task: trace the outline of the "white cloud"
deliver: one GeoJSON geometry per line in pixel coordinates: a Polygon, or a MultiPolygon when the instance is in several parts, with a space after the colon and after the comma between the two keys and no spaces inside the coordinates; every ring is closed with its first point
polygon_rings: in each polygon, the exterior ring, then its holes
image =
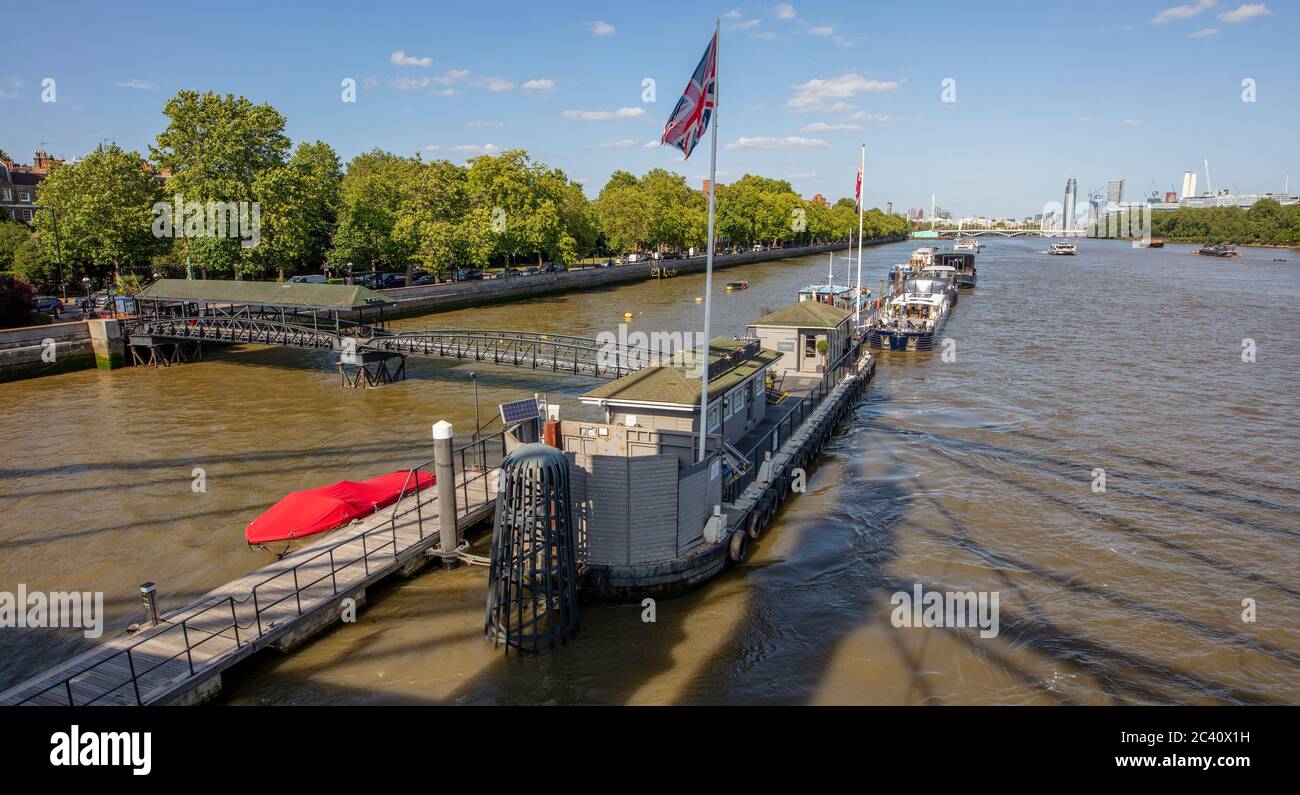
{"type": "Polygon", "coordinates": [[[805,83],[794,86],[794,96],[786,103],[788,108],[796,112],[806,112],[823,109],[826,99],[839,99],[851,97],[863,93],[894,90],[899,87],[898,81],[880,81],[868,79],[854,73],[847,73],[837,77],[811,80],[805,83]]]}
{"type": "Polygon", "coordinates": [[[848,116],[849,119],[854,120],[888,123],[891,122],[901,122],[911,120],[912,116],[891,116],[887,114],[873,113],[867,113],[864,111],[859,111],[848,116]]]}
{"type": "Polygon", "coordinates": [[[843,131],[861,130],[863,126],[856,124],[815,122],[802,127],[801,132],[820,132],[843,131]]]}
{"type": "Polygon", "coordinates": [[[503,122],[495,121],[477,120],[467,124],[467,127],[474,128],[498,128],[503,126],[503,122]]]}
{"type": "Polygon", "coordinates": [[[723,18],[738,18],[742,16],[742,12],[737,8],[734,8],[727,12],[722,15],[723,18]]]}
{"type": "Polygon", "coordinates": [[[644,148],[651,149],[657,149],[663,146],[662,142],[658,139],[653,139],[644,144],[644,148]]]}
{"type": "Polygon", "coordinates": [[[368,89],[375,89],[378,85],[378,81],[376,77],[372,76],[369,76],[364,79],[362,83],[362,87],[368,89]]]}
{"type": "Polygon", "coordinates": [[[1217,29],[1210,29],[1208,28],[1195,31],[1189,34],[1189,37],[1194,38],[1202,38],[1218,34],[1220,31],[1217,29]]]}
{"type": "Polygon", "coordinates": [[[442,75],[432,78],[440,84],[449,85],[462,80],[471,74],[468,70],[458,69],[460,70],[449,70],[442,75]]]}
{"type": "Polygon", "coordinates": [[[1121,121],[1121,125],[1130,126],[1141,126],[1145,123],[1141,120],[1129,119],[1125,119],[1121,121]]]}
{"type": "Polygon", "coordinates": [[[484,88],[491,92],[499,92],[512,90],[516,85],[512,82],[500,77],[483,76],[474,78],[470,81],[477,87],[484,88]]]}
{"type": "Polygon", "coordinates": [[[1170,21],[1188,19],[1195,17],[1215,5],[1215,0],[1199,0],[1194,4],[1181,5],[1164,9],[1150,21],[1154,24],[1162,24],[1170,21]]]}
{"type": "Polygon", "coordinates": [[[390,60],[394,65],[403,66],[410,66],[427,67],[432,65],[432,59],[426,56],[424,57],[408,56],[403,50],[398,50],[391,53],[390,60]]]}
{"type": "Polygon", "coordinates": [[[786,179],[807,179],[814,178],[817,176],[815,172],[797,172],[786,175],[786,179]]]}
{"type": "Polygon", "coordinates": [[[615,26],[607,22],[598,20],[587,23],[588,29],[596,36],[614,36],[616,32],[615,26]]]}
{"type": "Polygon", "coordinates": [[[774,9],[774,13],[777,19],[784,20],[793,20],[797,15],[793,6],[788,3],[778,3],[774,9]]]}
{"type": "Polygon", "coordinates": [[[521,87],[525,90],[546,91],[553,89],[555,85],[554,79],[531,79],[523,83],[521,87]]]}
{"type": "Polygon", "coordinates": [[[857,106],[841,101],[837,101],[825,109],[829,112],[834,113],[846,113],[855,110],[857,106]]]}
{"type": "Polygon", "coordinates": [[[638,141],[632,138],[626,138],[599,144],[599,148],[608,149],[617,149],[630,148],[637,145],[638,141]]]}
{"type": "Polygon", "coordinates": [[[1223,13],[1219,15],[1219,19],[1228,23],[1238,23],[1245,22],[1253,18],[1261,16],[1270,16],[1272,12],[1268,9],[1267,5],[1261,3],[1259,4],[1243,4],[1234,10],[1223,13]]]}
{"type": "Polygon", "coordinates": [[[481,145],[473,144],[451,146],[429,145],[422,148],[426,151],[437,152],[447,152],[461,154],[490,154],[501,151],[500,147],[489,143],[481,145]]]}
{"type": "Polygon", "coordinates": [[[621,119],[640,118],[645,116],[646,112],[643,108],[635,107],[623,107],[613,111],[588,111],[566,110],[561,113],[562,117],[587,121],[601,121],[615,119],[621,119]]]}
{"type": "Polygon", "coordinates": [[[432,78],[426,77],[417,78],[411,77],[401,77],[392,79],[392,86],[400,90],[407,91],[420,90],[428,87],[433,83],[432,78]]]}
{"type": "Polygon", "coordinates": [[[120,87],[141,90],[157,90],[158,86],[151,82],[139,79],[132,79],[126,81],[118,82],[113,85],[120,87]]]}
{"type": "Polygon", "coordinates": [[[821,139],[792,136],[782,138],[770,137],[741,137],[736,141],[725,145],[727,149],[797,149],[826,148],[830,145],[821,139]]]}
{"type": "Polygon", "coordinates": [[[812,35],[828,37],[833,35],[835,30],[834,26],[825,25],[823,26],[818,26],[810,28],[808,32],[812,35]]]}
{"type": "Polygon", "coordinates": [[[760,22],[757,18],[744,21],[732,25],[733,29],[744,30],[750,30],[758,26],[760,22]]]}
{"type": "Polygon", "coordinates": [[[20,93],[20,89],[24,88],[24,83],[20,79],[9,77],[6,82],[9,88],[0,88],[0,99],[15,99],[19,97],[20,93]]]}
{"type": "Polygon", "coordinates": [[[760,40],[771,40],[776,38],[776,33],[769,31],[762,31],[752,35],[752,38],[760,40]]]}

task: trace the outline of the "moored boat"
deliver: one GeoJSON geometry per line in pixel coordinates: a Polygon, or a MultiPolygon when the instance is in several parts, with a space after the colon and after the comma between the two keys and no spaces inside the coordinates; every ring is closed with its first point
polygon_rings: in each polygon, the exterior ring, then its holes
{"type": "Polygon", "coordinates": [[[952,282],[956,287],[966,289],[972,288],[976,286],[975,254],[967,251],[953,251],[940,254],[935,264],[953,267],[952,282]]]}
{"type": "Polygon", "coordinates": [[[745,280],[739,280],[735,281],[731,281],[726,283],[725,287],[726,291],[734,291],[745,290],[749,288],[749,283],[745,280]]]}
{"type": "Polygon", "coordinates": [[[1053,242],[1047,253],[1054,255],[1075,255],[1077,252],[1077,244],[1069,240],[1053,242]]]}
{"type": "Polygon", "coordinates": [[[983,247],[982,243],[973,238],[959,240],[954,245],[954,251],[963,252],[971,252],[978,253],[983,247]]]}
{"type": "Polygon", "coordinates": [[[902,293],[884,301],[876,321],[867,332],[868,344],[871,348],[899,351],[924,351],[933,349],[937,335],[942,327],[948,313],[948,298],[944,292],[917,293],[902,293]]]}

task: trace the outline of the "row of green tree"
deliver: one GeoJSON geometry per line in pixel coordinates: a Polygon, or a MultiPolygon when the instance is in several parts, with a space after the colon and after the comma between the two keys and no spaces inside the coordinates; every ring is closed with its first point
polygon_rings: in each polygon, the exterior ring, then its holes
{"type": "MultiPolygon", "coordinates": [[[[54,288],[60,261],[65,284],[155,273],[232,278],[282,278],[293,274],[371,270],[444,273],[458,267],[550,260],[569,264],[580,258],[650,250],[703,248],[707,237],[707,194],[690,187],[681,175],[657,168],[639,178],[625,171],[615,171],[594,202],[587,199],[580,184],[517,149],[474,158],[464,165],[374,151],[357,156],[344,168],[331,146],[319,141],[291,146],[280,112],[238,96],[182,91],[164,103],[165,126],[146,156],[109,145],[75,162],[56,165],[37,189],[38,212],[32,226],[0,223],[0,269],[45,289],[54,288]],[[246,203],[260,208],[256,246],[232,231],[222,235],[184,207],[246,203]],[[159,226],[164,213],[177,222],[159,226]]],[[[854,201],[803,200],[786,181],[748,175],[717,190],[717,235],[722,246],[789,244],[844,239],[857,225],[854,201]]],[[[905,236],[907,221],[872,210],[864,218],[866,237],[905,236]]]]}
{"type": "Polygon", "coordinates": [[[1183,208],[1167,211],[1158,211],[1152,214],[1152,235],[1173,240],[1197,242],[1300,246],[1300,204],[1283,205],[1272,199],[1262,199],[1249,207],[1183,208]]]}

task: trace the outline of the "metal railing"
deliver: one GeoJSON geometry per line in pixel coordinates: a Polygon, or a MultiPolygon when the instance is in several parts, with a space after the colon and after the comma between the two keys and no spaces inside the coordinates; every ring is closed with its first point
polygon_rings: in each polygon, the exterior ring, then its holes
{"type": "Polygon", "coordinates": [[[108,655],[88,666],[67,675],[52,684],[21,699],[19,705],[34,703],[36,699],[54,690],[63,689],[69,706],[89,706],[127,686],[131,685],[136,705],[144,705],[139,683],[142,678],[165,665],[185,656],[190,675],[195,673],[193,654],[194,650],[216,637],[222,637],[227,630],[233,629],[233,639],[237,650],[248,641],[241,641],[236,610],[236,600],[231,596],[220,600],[198,612],[188,616],[178,624],[171,624],[164,629],[125,648],[108,655]],[[78,703],[73,690],[73,680],[86,676],[97,668],[124,656],[130,675],[120,684],[105,690],[89,700],[78,703]],[[178,630],[182,633],[183,649],[141,670],[136,663],[136,650],[143,644],[158,641],[161,637],[178,630]],[[190,640],[190,622],[217,608],[229,605],[232,621],[213,630],[194,628],[194,631],[206,632],[206,637],[193,644],[190,640]]]}
{"type": "MultiPolygon", "coordinates": [[[[236,651],[254,640],[250,637],[241,637],[240,631],[255,628],[258,640],[276,625],[263,623],[273,609],[293,599],[294,617],[304,615],[303,593],[329,580],[330,599],[349,589],[349,582],[339,583],[339,575],[360,563],[367,578],[372,574],[372,560],[379,554],[383,563],[397,564],[403,552],[425,540],[422,507],[436,499],[436,491],[431,482],[420,489],[421,474],[434,475],[433,460],[408,469],[406,479],[386,522],[356,535],[349,535],[275,573],[258,581],[243,599],[229,595],[175,623],[164,619],[168,626],[63,677],[22,698],[18,704],[28,704],[50,692],[63,689],[69,706],[89,706],[129,686],[135,705],[142,705],[149,692],[141,689],[141,679],[184,656],[190,677],[196,674],[194,651],[220,636],[232,639],[236,651]],[[86,701],[77,701],[73,681],[124,657],[128,674],[119,684],[109,687],[86,701]],[[155,661],[151,653],[148,666],[141,669],[138,658],[145,656],[142,645],[155,644],[174,631],[181,633],[181,650],[155,661]],[[229,607],[230,621],[215,628],[199,628],[192,622],[220,607],[229,607]],[[412,513],[416,514],[417,540],[403,547],[398,532],[398,521],[412,513]],[[258,594],[265,591],[271,583],[289,578],[293,588],[269,602],[258,594]],[[305,581],[304,568],[323,559],[328,559],[328,570],[305,581]],[[238,606],[252,602],[250,621],[240,624],[238,606]],[[360,553],[346,558],[338,554],[342,546],[361,544],[360,553]],[[413,504],[402,506],[408,496],[416,496],[413,504]],[[196,632],[203,636],[197,642],[190,637],[196,632]]],[[[453,466],[458,475],[457,519],[470,515],[470,494],[481,486],[484,500],[491,494],[490,480],[506,453],[505,428],[499,431],[453,449],[453,466]]]]}
{"type": "Polygon", "coordinates": [[[729,481],[724,481],[723,492],[723,502],[734,502],[755,478],[766,453],[774,450],[773,439],[777,441],[777,449],[789,439],[802,424],[822,403],[830,392],[855,370],[861,348],[866,340],[858,339],[827,372],[808,395],[799,399],[790,412],[742,453],[749,464],[748,468],[729,481]]]}

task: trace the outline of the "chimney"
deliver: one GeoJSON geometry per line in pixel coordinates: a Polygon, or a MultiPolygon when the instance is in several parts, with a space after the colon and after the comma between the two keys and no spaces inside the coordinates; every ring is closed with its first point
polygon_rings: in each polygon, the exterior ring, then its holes
{"type": "Polygon", "coordinates": [[[53,160],[46,151],[37,149],[34,153],[32,171],[38,173],[47,173],[51,166],[53,160]]]}

